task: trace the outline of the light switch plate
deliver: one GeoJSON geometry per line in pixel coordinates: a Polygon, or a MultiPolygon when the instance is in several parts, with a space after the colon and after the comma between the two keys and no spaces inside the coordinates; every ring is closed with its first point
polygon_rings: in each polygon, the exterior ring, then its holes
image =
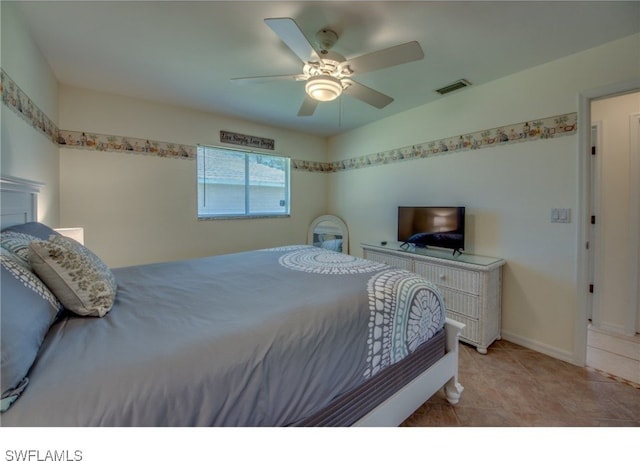
{"type": "Polygon", "coordinates": [[[551,208],[551,223],[571,223],[571,208],[551,208]]]}

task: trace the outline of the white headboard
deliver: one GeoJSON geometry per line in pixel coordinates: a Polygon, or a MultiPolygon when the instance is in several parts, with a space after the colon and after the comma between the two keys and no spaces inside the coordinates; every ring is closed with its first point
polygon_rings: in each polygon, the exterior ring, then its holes
{"type": "Polygon", "coordinates": [[[8,176],[2,176],[0,179],[0,228],[3,229],[15,225],[33,221],[37,221],[37,195],[44,184],[39,182],[8,176]]]}

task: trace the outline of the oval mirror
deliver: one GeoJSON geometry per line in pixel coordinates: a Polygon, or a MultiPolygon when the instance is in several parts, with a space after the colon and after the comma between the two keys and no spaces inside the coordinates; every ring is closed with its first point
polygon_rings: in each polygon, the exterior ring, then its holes
{"type": "Polygon", "coordinates": [[[348,232],[347,227],[344,221],[338,217],[333,215],[322,215],[315,219],[311,224],[309,228],[308,239],[308,244],[331,250],[348,254],[348,232]]]}

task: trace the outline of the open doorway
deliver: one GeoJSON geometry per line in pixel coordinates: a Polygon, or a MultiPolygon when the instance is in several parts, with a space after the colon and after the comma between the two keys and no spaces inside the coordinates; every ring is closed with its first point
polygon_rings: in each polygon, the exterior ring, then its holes
{"type": "Polygon", "coordinates": [[[589,295],[586,299],[586,315],[589,320],[587,336],[586,365],[640,384],[640,312],[638,290],[638,276],[640,272],[639,242],[640,238],[640,141],[640,91],[592,98],[589,102],[591,129],[590,137],[591,157],[588,163],[589,190],[588,194],[587,261],[589,295]]]}

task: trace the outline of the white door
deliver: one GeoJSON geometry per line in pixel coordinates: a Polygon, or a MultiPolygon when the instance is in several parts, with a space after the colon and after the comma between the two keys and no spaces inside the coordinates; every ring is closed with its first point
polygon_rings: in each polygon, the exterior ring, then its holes
{"type": "MultiPolygon", "coordinates": [[[[598,161],[600,157],[597,155],[598,149],[598,138],[601,127],[601,123],[596,123],[591,126],[591,150],[584,155],[589,155],[590,159],[589,164],[590,183],[589,206],[589,214],[591,221],[586,245],[589,253],[588,266],[588,280],[590,292],[593,294],[594,279],[596,259],[596,244],[597,240],[595,222],[595,218],[598,214],[597,189],[598,191],[598,161]]],[[[593,318],[593,313],[594,295],[588,297],[587,312],[587,317],[590,322],[593,318]]]]}

